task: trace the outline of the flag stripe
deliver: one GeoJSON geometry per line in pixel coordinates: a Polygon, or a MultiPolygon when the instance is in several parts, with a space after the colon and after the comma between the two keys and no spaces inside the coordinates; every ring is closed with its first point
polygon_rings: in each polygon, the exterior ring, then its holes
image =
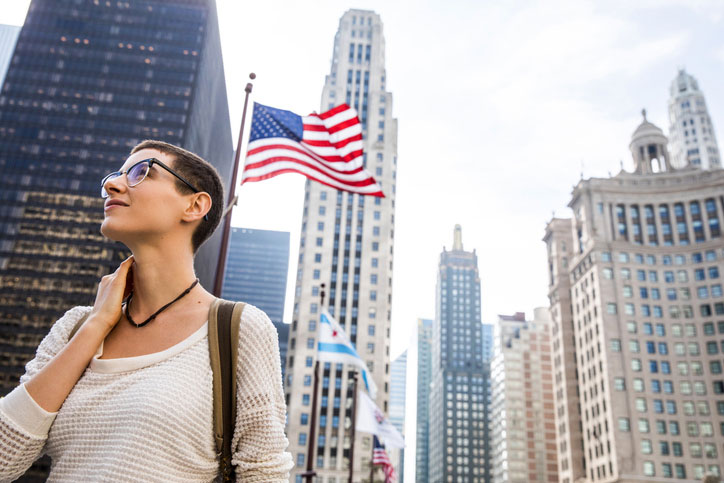
{"type": "Polygon", "coordinates": [[[325,140],[321,140],[305,139],[304,143],[314,146],[324,147],[331,146],[340,149],[346,146],[350,143],[354,141],[361,141],[363,138],[361,132],[360,134],[338,141],[334,143],[329,143],[331,142],[325,140]]]}
{"type": "MultiPolygon", "coordinates": [[[[272,178],[282,174],[291,173],[296,173],[301,174],[312,180],[341,191],[351,191],[348,185],[331,181],[331,180],[316,176],[307,171],[296,168],[287,168],[283,169],[279,169],[259,176],[249,177],[244,177],[241,184],[248,182],[257,182],[272,178]]],[[[361,194],[381,197],[385,197],[383,193],[379,188],[375,189],[364,190],[360,188],[356,188],[353,192],[361,194]]]]}
{"type": "Polygon", "coordinates": [[[359,356],[354,349],[345,345],[341,344],[328,343],[318,342],[318,350],[352,355],[356,357],[360,357],[359,356]]]}
{"type": "Polygon", "coordinates": [[[340,172],[350,171],[362,168],[362,150],[350,152],[341,157],[339,156],[339,152],[332,147],[328,148],[316,148],[308,146],[304,142],[300,143],[293,142],[280,142],[284,140],[276,139],[277,143],[269,141],[261,143],[255,141],[249,144],[249,150],[247,151],[246,166],[250,165],[250,158],[253,158],[251,163],[260,156],[254,156],[268,149],[285,149],[298,152],[312,158],[333,170],[340,172]],[[331,153],[331,156],[322,154],[323,152],[331,153]]]}
{"type": "Polygon", "coordinates": [[[326,172],[313,164],[293,157],[285,156],[276,156],[255,164],[258,165],[245,170],[244,177],[256,177],[278,169],[283,169],[295,166],[302,171],[311,173],[315,172],[318,176],[322,176],[341,184],[349,184],[350,186],[361,187],[373,185],[376,186],[374,180],[365,177],[363,172],[357,173],[336,175],[326,172]],[[261,163],[267,163],[262,166],[261,163]]]}
{"type": "Polygon", "coordinates": [[[347,110],[351,108],[345,104],[341,104],[341,105],[335,107],[325,112],[318,115],[321,119],[328,119],[339,113],[347,110]]]}
{"type": "Polygon", "coordinates": [[[246,164],[244,169],[254,169],[260,165],[261,160],[278,155],[284,155],[303,161],[310,161],[318,164],[321,169],[331,175],[353,174],[364,171],[362,165],[351,165],[351,163],[341,162],[325,162],[307,151],[295,146],[287,146],[283,144],[274,144],[250,149],[246,164]],[[268,152],[273,149],[275,152],[268,152]]]}
{"type": "Polygon", "coordinates": [[[258,139],[249,143],[248,149],[257,149],[263,146],[272,146],[276,145],[291,146],[300,146],[312,153],[329,162],[339,162],[343,166],[349,164],[362,165],[362,139],[353,140],[345,145],[338,149],[330,144],[323,146],[312,146],[306,141],[299,143],[290,139],[278,138],[270,138],[268,139],[258,139]],[[360,153],[355,156],[349,156],[356,153],[360,153]],[[339,161],[343,159],[348,162],[339,161]],[[349,162],[355,160],[354,164],[349,162]],[[360,160],[356,160],[357,156],[360,160]]]}

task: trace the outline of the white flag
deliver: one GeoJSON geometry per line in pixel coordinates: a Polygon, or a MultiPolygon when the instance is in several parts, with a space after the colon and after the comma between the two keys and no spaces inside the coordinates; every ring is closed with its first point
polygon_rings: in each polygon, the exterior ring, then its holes
{"type": "Polygon", "coordinates": [[[376,397],[376,386],[369,372],[365,363],[358,354],[355,349],[338,323],[327,311],[321,313],[320,321],[318,347],[318,354],[317,356],[319,361],[350,364],[359,368],[361,372],[363,382],[372,397],[376,397]]]}
{"type": "Polygon", "coordinates": [[[404,448],[405,445],[404,438],[389,420],[385,418],[382,412],[368,395],[359,390],[358,395],[356,425],[356,430],[371,433],[382,439],[387,447],[394,448],[404,448]]]}

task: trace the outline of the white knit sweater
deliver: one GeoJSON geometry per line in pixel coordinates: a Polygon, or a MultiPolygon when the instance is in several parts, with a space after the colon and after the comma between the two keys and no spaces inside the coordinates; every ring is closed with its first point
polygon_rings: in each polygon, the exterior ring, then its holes
{"type": "MultiPolygon", "coordinates": [[[[142,356],[117,359],[100,359],[102,346],[57,413],[47,413],[30,396],[23,385],[67,344],[70,332],[80,318],[90,311],[91,307],[74,307],[55,323],[38,348],[35,358],[29,362],[17,388],[0,401],[0,481],[11,481],[21,476],[43,452],[51,456],[52,464],[49,481],[209,482],[215,478],[219,468],[213,436],[212,373],[209,360],[207,324],[179,344],[161,352],[142,356]]],[[[264,312],[248,304],[244,309],[240,327],[237,372],[237,417],[233,440],[233,462],[238,481],[261,482],[287,482],[293,465],[284,431],[286,410],[281,383],[280,361],[276,331],[264,312]]]]}

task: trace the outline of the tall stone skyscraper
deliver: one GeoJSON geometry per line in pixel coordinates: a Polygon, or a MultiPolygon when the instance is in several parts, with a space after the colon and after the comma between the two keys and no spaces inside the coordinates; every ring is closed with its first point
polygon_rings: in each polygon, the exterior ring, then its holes
{"type": "MultiPolygon", "coordinates": [[[[109,2],[94,0],[32,0],[0,96],[0,267],[0,395],[16,386],[23,367],[53,322],[72,306],[93,304],[99,278],[115,269],[128,254],[126,247],[104,238],[98,230],[104,215],[99,183],[105,174],[119,169],[134,145],[147,138],[164,140],[195,151],[217,167],[225,180],[231,179],[232,143],[215,3],[211,0],[109,2]]],[[[221,234],[219,230],[200,250],[196,258],[197,275],[208,289],[213,286],[221,234]]]]}
{"type": "Polygon", "coordinates": [[[577,368],[576,346],[574,342],[574,329],[572,317],[569,273],[571,260],[575,257],[572,246],[572,224],[570,219],[553,218],[548,224],[544,240],[547,247],[549,270],[549,279],[548,292],[552,325],[552,340],[554,376],[554,387],[557,421],[556,439],[558,460],[558,474],[560,483],[571,483],[579,481],[585,474],[579,385],[579,374],[577,368]]]}
{"type": "Polygon", "coordinates": [[[619,482],[679,480],[700,481],[706,473],[721,475],[724,450],[724,320],[724,291],[722,287],[724,252],[721,224],[724,213],[724,170],[674,169],[668,161],[667,139],[660,129],[645,119],[633,134],[630,146],[635,164],[634,173],[622,171],[614,177],[583,179],[575,186],[570,203],[573,219],[552,219],[545,235],[549,253],[551,310],[554,322],[566,337],[554,337],[554,358],[565,357],[566,370],[555,361],[556,378],[569,379],[564,386],[556,384],[557,424],[561,434],[580,422],[580,434],[558,441],[564,456],[569,447],[583,447],[569,462],[577,472],[560,472],[561,483],[605,481],[619,482]],[[573,409],[571,396],[577,391],[579,412],[573,409]]]}
{"type": "Polygon", "coordinates": [[[491,481],[497,483],[558,482],[558,474],[553,379],[553,370],[551,358],[551,324],[548,308],[535,308],[533,321],[527,321],[523,312],[510,316],[500,315],[496,328],[495,355],[491,363],[492,393],[491,424],[491,481]]]}
{"type": "MultiPolygon", "coordinates": [[[[322,111],[344,102],[356,109],[362,124],[366,167],[381,184],[385,198],[366,197],[339,191],[315,182],[306,182],[299,259],[287,368],[288,438],[297,465],[293,470],[293,480],[300,481],[306,466],[307,441],[310,429],[313,372],[320,311],[320,284],[325,283],[327,296],[324,303],[339,322],[368,366],[378,387],[376,403],[383,411],[388,412],[390,359],[389,354],[393,257],[397,122],[392,116],[392,94],[385,90],[384,40],[381,19],[375,12],[363,10],[349,10],[342,16],[335,39],[330,73],[326,78],[321,105],[322,111]]],[[[320,369],[319,416],[317,420],[314,468],[325,482],[347,481],[350,456],[353,386],[349,383],[352,367],[326,363],[320,369]]],[[[354,458],[355,482],[368,475],[373,441],[370,435],[357,432],[354,458]]]]}
{"type": "Polygon", "coordinates": [[[670,126],[670,149],[672,156],[672,165],[676,168],[682,168],[688,165],[705,169],[721,168],[721,159],[711,118],[708,111],[703,93],[699,88],[697,80],[682,68],[670,86],[670,95],[668,103],[668,107],[670,126]]]}
{"type": "Polygon", "coordinates": [[[417,404],[416,427],[416,483],[428,483],[429,437],[429,403],[432,361],[433,327],[433,319],[418,319],[417,328],[417,404]]]}
{"type": "Polygon", "coordinates": [[[461,227],[457,225],[454,232],[454,240],[452,251],[443,250],[440,257],[436,297],[436,316],[433,327],[432,368],[432,382],[430,392],[429,421],[429,482],[489,482],[490,463],[488,435],[488,414],[489,364],[483,360],[483,330],[480,313],[480,283],[476,253],[463,250],[461,227]]]}

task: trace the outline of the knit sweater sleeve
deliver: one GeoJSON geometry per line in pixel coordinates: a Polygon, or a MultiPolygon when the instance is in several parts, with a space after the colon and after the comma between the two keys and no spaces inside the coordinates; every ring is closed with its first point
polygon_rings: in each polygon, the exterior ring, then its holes
{"type": "Polygon", "coordinates": [[[0,399],[0,481],[11,481],[21,476],[41,454],[51,426],[57,413],[47,412],[34,401],[25,388],[25,383],[41,370],[65,345],[74,326],[90,309],[90,307],[74,307],[66,312],[54,325],[38,347],[34,358],[26,364],[26,371],[20,379],[20,384],[4,398],[0,399]]]}
{"type": "Polygon", "coordinates": [[[236,466],[237,481],[250,482],[289,482],[289,470],[293,467],[291,454],[285,451],[288,445],[288,441],[284,433],[286,410],[282,385],[278,338],[276,330],[266,314],[254,306],[248,305],[244,308],[239,333],[239,347],[237,369],[237,416],[233,442],[232,464],[236,466]]]}

